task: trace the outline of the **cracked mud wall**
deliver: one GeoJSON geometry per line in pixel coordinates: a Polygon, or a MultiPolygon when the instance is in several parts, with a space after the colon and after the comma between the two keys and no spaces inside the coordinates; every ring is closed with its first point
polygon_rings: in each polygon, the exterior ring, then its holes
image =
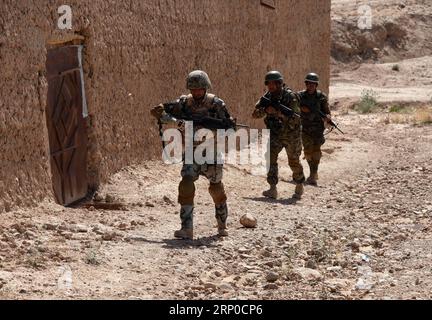
{"type": "Polygon", "coordinates": [[[212,91],[225,100],[232,114],[242,122],[257,126],[261,123],[249,119],[255,102],[263,92],[263,75],[270,69],[280,69],[285,75],[287,85],[301,90],[304,75],[311,70],[321,73],[323,90],[327,92],[329,82],[330,25],[330,0],[276,0],[276,10],[262,6],[259,0],[180,0],[116,1],[112,0],[78,1],[23,1],[1,0],[0,7],[0,211],[19,205],[32,205],[47,197],[52,199],[48,144],[45,115],[47,84],[45,76],[46,41],[56,35],[75,33],[85,36],[84,66],[86,95],[89,112],[89,177],[92,184],[97,185],[123,166],[159,156],[161,152],[156,123],[149,115],[149,109],[158,103],[173,99],[185,92],[185,76],[193,69],[201,68],[209,73],[214,87],[212,91]],[[73,28],[70,32],[57,30],[58,7],[63,4],[71,5],[73,12],[73,28]]]}

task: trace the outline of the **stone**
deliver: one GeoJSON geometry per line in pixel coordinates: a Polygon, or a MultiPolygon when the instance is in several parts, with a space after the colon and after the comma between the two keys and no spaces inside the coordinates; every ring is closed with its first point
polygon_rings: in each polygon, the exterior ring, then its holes
{"type": "Polygon", "coordinates": [[[383,242],[377,239],[378,240],[374,240],[372,246],[375,248],[382,248],[383,246],[383,242]]]}
{"type": "Polygon", "coordinates": [[[216,289],[217,287],[215,283],[211,282],[203,282],[203,284],[201,285],[203,285],[205,289],[216,289]]]}
{"type": "Polygon", "coordinates": [[[255,228],[257,224],[257,219],[250,214],[251,213],[246,213],[241,217],[240,222],[244,227],[249,228],[255,228]]]}
{"type": "Polygon", "coordinates": [[[46,223],[44,224],[43,225],[43,229],[48,230],[56,230],[58,226],[58,224],[46,223]]]}
{"type": "Polygon", "coordinates": [[[148,239],[145,236],[141,235],[131,235],[126,238],[127,240],[136,241],[145,241],[148,239]]]}
{"type": "Polygon", "coordinates": [[[297,275],[298,276],[302,279],[308,281],[317,281],[322,279],[322,274],[318,271],[313,269],[305,268],[297,268],[293,270],[293,274],[297,275]]]}
{"type": "Polygon", "coordinates": [[[73,234],[72,232],[64,231],[60,233],[64,238],[68,239],[72,239],[73,234]]]}
{"type": "Polygon", "coordinates": [[[115,197],[110,194],[107,194],[105,198],[105,202],[109,203],[113,203],[115,201],[115,197]]]}
{"type": "Polygon", "coordinates": [[[340,266],[335,266],[331,267],[328,267],[326,270],[330,272],[338,272],[342,270],[342,267],[340,266]]]}
{"type": "Polygon", "coordinates": [[[316,269],[318,266],[317,261],[316,263],[315,259],[311,259],[307,260],[307,261],[305,265],[306,268],[312,269],[316,269]]]}
{"type": "Polygon", "coordinates": [[[217,270],[216,271],[215,269],[214,274],[216,277],[221,277],[223,275],[221,271],[217,270]]]}
{"type": "Polygon", "coordinates": [[[112,231],[112,229],[111,228],[106,226],[102,224],[95,224],[97,225],[92,225],[92,231],[99,235],[103,235],[104,234],[112,231]]]}
{"type": "Polygon", "coordinates": [[[87,233],[89,228],[87,226],[79,224],[74,224],[76,225],[73,225],[68,228],[71,232],[86,233],[87,233]]]}
{"type": "Polygon", "coordinates": [[[266,250],[262,250],[261,255],[264,257],[268,257],[266,258],[271,257],[271,255],[272,255],[270,251],[266,250]]]}
{"type": "Polygon", "coordinates": [[[168,196],[164,196],[163,199],[164,202],[170,205],[175,205],[175,204],[168,196]]]}
{"type": "Polygon", "coordinates": [[[327,288],[328,287],[329,288],[331,292],[339,292],[347,289],[352,286],[352,281],[348,279],[340,279],[334,278],[336,279],[329,279],[324,282],[327,288]]]}
{"type": "Polygon", "coordinates": [[[116,233],[111,231],[112,232],[106,232],[102,235],[102,239],[105,241],[110,241],[114,240],[117,236],[117,234],[116,233]]]}
{"type": "Polygon", "coordinates": [[[270,283],[266,284],[263,288],[266,290],[274,290],[278,289],[278,285],[275,283],[270,283]]]}
{"type": "Polygon", "coordinates": [[[269,282],[274,282],[278,280],[279,278],[279,274],[275,272],[271,271],[269,272],[268,272],[266,276],[266,280],[269,282]]]}
{"type": "Polygon", "coordinates": [[[226,292],[232,291],[234,290],[232,286],[228,283],[222,283],[220,284],[219,284],[218,288],[223,291],[226,292]]]}
{"type": "Polygon", "coordinates": [[[99,202],[103,201],[104,198],[98,193],[97,192],[94,196],[94,201],[99,202]]]}
{"type": "Polygon", "coordinates": [[[29,230],[27,230],[24,234],[24,235],[26,238],[27,239],[33,239],[37,238],[37,234],[29,230]]]}
{"type": "Polygon", "coordinates": [[[246,254],[251,252],[252,250],[253,249],[242,248],[244,247],[240,248],[239,247],[238,252],[241,254],[246,254]]]}
{"type": "Polygon", "coordinates": [[[360,244],[358,240],[357,242],[356,239],[348,245],[351,247],[352,251],[357,252],[359,252],[360,248],[360,244]]]}
{"type": "Polygon", "coordinates": [[[128,226],[126,223],[123,222],[118,225],[118,229],[122,230],[126,230],[128,226]]]}

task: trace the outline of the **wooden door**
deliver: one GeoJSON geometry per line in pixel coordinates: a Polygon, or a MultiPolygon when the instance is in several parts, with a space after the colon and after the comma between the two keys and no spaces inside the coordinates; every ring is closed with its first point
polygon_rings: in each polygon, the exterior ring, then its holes
{"type": "Polygon", "coordinates": [[[70,204],[85,197],[88,189],[87,176],[87,136],[83,111],[83,92],[80,57],[80,46],[65,46],[48,50],[46,63],[48,83],[48,97],[46,115],[49,136],[50,158],[54,194],[58,203],[64,205],[70,204]]]}

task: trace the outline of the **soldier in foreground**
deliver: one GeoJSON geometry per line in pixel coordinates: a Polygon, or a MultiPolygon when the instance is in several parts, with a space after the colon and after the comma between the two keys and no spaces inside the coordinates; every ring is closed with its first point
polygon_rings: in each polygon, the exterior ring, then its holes
{"type": "MultiPolygon", "coordinates": [[[[183,156],[183,166],[181,172],[182,179],[178,188],[178,201],[181,206],[180,212],[181,224],[181,229],[176,231],[173,235],[177,238],[188,239],[193,239],[193,219],[195,188],[194,182],[202,175],[210,181],[209,192],[213,199],[215,206],[215,214],[217,222],[219,236],[228,236],[226,220],[228,215],[227,198],[222,181],[223,169],[223,165],[216,162],[210,164],[206,163],[201,165],[194,162],[193,164],[186,164],[183,156]]],[[[207,74],[201,70],[197,70],[192,72],[188,75],[186,88],[190,90],[190,94],[181,96],[175,103],[162,104],[152,109],[151,114],[159,119],[166,115],[174,117],[178,119],[194,119],[194,132],[201,128],[205,128],[207,126],[198,120],[205,118],[212,119],[212,123],[220,121],[223,125],[221,128],[234,127],[234,122],[230,116],[223,100],[207,92],[211,87],[211,83],[207,74]]],[[[213,125],[210,129],[216,129],[213,125]]]]}
{"type": "Polygon", "coordinates": [[[278,196],[277,188],[278,178],[278,155],[284,148],[287,152],[289,165],[293,174],[293,179],[296,184],[295,190],[293,198],[300,199],[303,193],[305,177],[303,172],[303,168],[300,162],[300,158],[302,149],[301,138],[301,121],[299,117],[299,103],[297,95],[290,89],[284,85],[284,80],[282,74],[277,71],[270,71],[265,77],[265,84],[269,91],[259,100],[252,115],[253,118],[263,118],[267,127],[270,131],[270,163],[267,181],[270,185],[270,189],[263,192],[263,196],[276,199],[278,196]]]}
{"type": "Polygon", "coordinates": [[[317,88],[319,84],[319,76],[314,73],[309,73],[305,79],[306,90],[299,92],[302,121],[302,139],[304,150],[304,154],[310,169],[310,175],[306,181],[307,184],[316,186],[318,178],[318,169],[321,157],[322,157],[321,147],[325,142],[324,131],[326,125],[331,123],[331,113],[329,107],[327,96],[317,88]]]}

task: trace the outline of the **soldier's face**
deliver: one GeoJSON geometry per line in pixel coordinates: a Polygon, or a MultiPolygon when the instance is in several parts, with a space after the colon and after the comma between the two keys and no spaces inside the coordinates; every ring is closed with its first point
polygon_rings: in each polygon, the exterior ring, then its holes
{"type": "Polygon", "coordinates": [[[278,81],[269,81],[267,85],[268,91],[271,93],[279,92],[281,90],[282,86],[282,84],[278,81]]]}
{"type": "Polygon", "coordinates": [[[318,86],[316,83],[309,82],[305,82],[307,91],[310,93],[312,93],[316,91],[318,86]]]}
{"type": "Polygon", "coordinates": [[[204,89],[191,89],[190,91],[194,99],[198,100],[203,98],[206,92],[206,90],[204,89]]]}

